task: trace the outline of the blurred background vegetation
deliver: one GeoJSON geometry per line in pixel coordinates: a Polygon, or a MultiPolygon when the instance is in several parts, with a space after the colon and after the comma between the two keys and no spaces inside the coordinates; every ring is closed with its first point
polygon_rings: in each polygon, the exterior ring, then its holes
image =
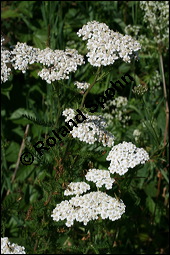
{"type": "MultiPolygon", "coordinates": [[[[169,198],[168,159],[169,152],[168,139],[165,135],[166,117],[165,111],[166,103],[164,95],[162,77],[158,83],[158,90],[154,82],[155,72],[158,71],[162,76],[160,58],[160,53],[163,60],[165,80],[168,83],[168,54],[165,46],[160,49],[155,41],[155,45],[148,49],[149,43],[145,47],[145,51],[140,50],[138,58],[130,63],[122,63],[119,59],[113,66],[103,68],[103,72],[108,73],[101,82],[95,85],[88,96],[87,100],[93,100],[105,91],[109,86],[109,82],[118,80],[125,72],[135,76],[135,84],[129,84],[121,93],[116,95],[125,97],[129,100],[124,114],[131,117],[125,125],[114,117],[108,129],[116,136],[115,144],[124,141],[132,142],[148,151],[150,158],[149,162],[128,172],[123,178],[115,176],[117,183],[107,194],[121,198],[126,205],[126,212],[120,220],[113,222],[106,220],[92,221],[85,226],[76,222],[72,228],[67,228],[63,222],[54,222],[51,217],[51,213],[57,203],[65,199],[63,193],[68,183],[72,181],[83,181],[86,173],[89,168],[107,169],[106,157],[110,148],[103,148],[100,144],[88,145],[73,138],[69,135],[41,157],[36,154],[33,146],[38,140],[45,141],[50,135],[52,129],[61,127],[64,123],[63,110],[70,107],[76,109],[80,106],[82,96],[72,83],[76,80],[90,82],[94,79],[96,69],[88,63],[80,67],[76,73],[70,75],[70,79],[56,82],[52,85],[48,84],[37,76],[38,65],[31,65],[28,71],[24,74],[18,71],[13,72],[9,81],[1,85],[2,91],[2,106],[1,110],[2,122],[2,169],[1,174],[2,220],[1,237],[9,237],[10,241],[24,245],[27,253],[44,254],[169,254],[168,237],[169,230],[168,225],[169,198]],[[19,157],[23,140],[27,150],[33,152],[35,157],[34,163],[28,167],[20,164],[19,157]],[[133,87],[140,85],[147,90],[143,95],[133,94],[133,87]],[[54,122],[54,126],[47,127],[39,125],[39,121],[54,122]],[[137,128],[141,134],[137,140],[133,134],[137,128]],[[22,113],[34,118],[34,121],[23,118],[22,113]]],[[[143,21],[144,12],[140,8],[138,1],[1,1],[2,34],[5,38],[4,47],[10,49],[19,42],[25,42],[29,45],[43,49],[47,47],[55,49],[75,48],[84,56],[87,51],[85,43],[75,34],[86,22],[94,20],[106,23],[110,29],[125,34],[126,25],[139,25],[141,29],[140,33],[153,42],[154,38],[147,25],[143,21]]]]}

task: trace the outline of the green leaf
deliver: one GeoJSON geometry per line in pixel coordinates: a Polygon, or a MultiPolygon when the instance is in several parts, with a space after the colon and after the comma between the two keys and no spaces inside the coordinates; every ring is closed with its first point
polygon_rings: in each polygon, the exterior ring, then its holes
{"type": "Polygon", "coordinates": [[[6,151],[6,157],[7,161],[12,162],[16,162],[17,160],[18,155],[20,146],[15,142],[11,142],[11,144],[9,146],[6,151]]]}
{"type": "Polygon", "coordinates": [[[3,19],[14,18],[19,17],[20,14],[16,11],[18,10],[7,9],[9,10],[2,10],[1,14],[1,18],[3,19]]]}
{"type": "Polygon", "coordinates": [[[131,68],[130,65],[129,65],[125,63],[123,63],[123,64],[119,66],[119,72],[122,73],[127,73],[130,69],[131,68]]]}
{"type": "Polygon", "coordinates": [[[155,203],[151,197],[149,195],[146,199],[146,206],[152,214],[154,214],[155,208],[155,203]]]}
{"type": "Polygon", "coordinates": [[[151,197],[156,197],[157,193],[156,183],[154,181],[150,182],[145,188],[145,191],[148,196],[151,197]]]}
{"type": "Polygon", "coordinates": [[[35,116],[32,112],[31,110],[27,110],[23,108],[20,108],[18,109],[12,113],[11,117],[9,119],[13,120],[21,118],[23,118],[23,114],[28,115],[35,118],[35,116]]]}

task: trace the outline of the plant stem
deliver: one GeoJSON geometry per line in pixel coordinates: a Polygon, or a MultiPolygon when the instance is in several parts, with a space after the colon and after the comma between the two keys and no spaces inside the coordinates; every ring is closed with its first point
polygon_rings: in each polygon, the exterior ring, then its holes
{"type": "Polygon", "coordinates": [[[161,52],[160,55],[160,63],[162,75],[163,86],[164,96],[166,104],[165,110],[166,116],[166,122],[164,134],[164,146],[166,145],[167,135],[168,135],[169,119],[169,108],[167,94],[165,79],[164,73],[163,60],[161,52]]]}
{"type": "MultiPolygon", "coordinates": [[[[18,156],[15,169],[13,174],[12,176],[11,183],[13,183],[15,179],[19,166],[21,155],[24,149],[25,145],[25,141],[27,137],[29,129],[29,126],[31,125],[27,124],[24,135],[20,148],[18,155],[18,156]]],[[[9,188],[6,194],[7,195],[9,195],[10,191],[9,188]]]]}
{"type": "Polygon", "coordinates": [[[89,92],[96,83],[98,75],[99,75],[100,71],[100,67],[99,67],[96,74],[95,78],[93,82],[89,87],[83,96],[82,101],[80,107],[80,109],[82,109],[87,95],[88,95],[89,92]]]}
{"type": "MultiPolygon", "coordinates": [[[[53,93],[56,93],[52,96],[57,98],[57,114],[55,124],[56,122],[55,127],[58,127],[58,121],[61,114],[61,108],[62,110],[60,100],[60,94],[59,96],[60,89],[59,84],[56,84],[56,89],[55,87],[53,83],[52,84],[54,91],[53,93]]],[[[53,109],[55,109],[56,105],[55,107],[55,103],[53,99],[53,109]]]]}

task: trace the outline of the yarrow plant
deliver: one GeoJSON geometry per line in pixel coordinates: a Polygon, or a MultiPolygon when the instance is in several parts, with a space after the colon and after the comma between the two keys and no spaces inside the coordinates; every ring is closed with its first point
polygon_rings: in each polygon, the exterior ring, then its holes
{"type": "MultiPolygon", "coordinates": [[[[81,106],[85,120],[81,123],[74,125],[74,121],[70,123],[70,120],[74,120],[76,114],[74,109],[70,108],[62,108],[62,114],[65,118],[65,122],[72,128],[70,133],[73,138],[77,138],[82,142],[92,145],[98,142],[103,146],[110,150],[107,156],[106,160],[111,161],[107,170],[103,169],[90,168],[84,177],[87,181],[71,182],[64,192],[64,196],[75,196],[56,205],[51,215],[54,221],[66,220],[65,225],[70,228],[75,221],[82,222],[86,226],[90,220],[107,219],[114,221],[120,219],[125,211],[125,205],[122,200],[119,200],[103,192],[104,189],[109,190],[113,187],[115,180],[112,175],[116,173],[123,175],[130,169],[149,160],[149,154],[142,148],[138,148],[130,142],[124,142],[114,146],[115,136],[107,130],[108,126],[107,120],[100,115],[93,115],[88,113],[84,108],[84,102],[86,97],[90,90],[95,84],[99,75],[101,66],[105,66],[112,65],[116,60],[120,59],[128,64],[141,47],[139,42],[135,40],[129,35],[123,35],[110,29],[106,24],[95,21],[91,21],[82,27],[77,34],[83,40],[87,40],[87,54],[88,62],[94,67],[99,67],[93,83],[75,81],[74,85],[84,93],[81,106]],[[91,186],[96,186],[97,191],[93,191],[91,186]]],[[[38,67],[42,65],[42,70],[38,72],[38,76],[49,84],[55,81],[69,79],[70,72],[76,72],[79,66],[83,65],[85,62],[84,56],[80,55],[76,49],[54,50],[47,48],[42,50],[29,46],[25,43],[18,43],[11,52],[1,49],[2,74],[1,79],[3,83],[8,80],[11,69],[6,66],[9,62],[12,67],[25,73],[30,64],[39,64],[38,67]]],[[[122,121],[124,125],[130,117],[128,115],[123,121],[123,114],[128,102],[127,97],[119,97],[110,101],[108,107],[115,106],[111,113],[118,121],[122,121]]],[[[4,239],[3,247],[7,250],[7,240],[4,239]]],[[[23,247],[19,251],[23,251],[23,247]]]]}
{"type": "MultiPolygon", "coordinates": [[[[87,119],[76,127],[74,126],[70,133],[71,133],[73,137],[90,144],[92,144],[97,141],[101,141],[104,146],[112,147],[106,159],[111,161],[108,172],[108,170],[94,169],[90,169],[85,176],[86,180],[94,183],[98,189],[104,185],[106,189],[111,189],[115,180],[109,175],[116,172],[122,175],[127,172],[129,168],[132,168],[141,163],[145,163],[149,158],[148,154],[144,149],[140,149],[131,143],[124,142],[115,146],[114,146],[114,136],[108,133],[105,129],[108,126],[101,116],[91,115],[83,113],[86,118],[87,119]]],[[[82,188],[80,192],[80,184],[78,181],[77,186],[71,182],[69,189],[65,190],[65,195],[71,195],[76,194],[76,197],[63,201],[57,205],[52,214],[53,219],[57,221],[66,219],[66,226],[69,227],[74,224],[74,220],[81,222],[83,222],[85,226],[89,221],[98,219],[99,215],[103,219],[109,218],[110,220],[114,221],[120,218],[125,211],[125,206],[123,202],[111,197],[100,191],[88,193],[80,196],[84,191],[82,188]]],[[[134,40],[129,36],[124,36],[109,29],[106,24],[93,21],[94,22],[89,22],[76,34],[83,37],[83,40],[87,40],[87,47],[88,51],[87,55],[89,63],[93,66],[106,66],[114,63],[116,59],[121,58],[126,62],[130,62],[131,56],[132,54],[140,49],[139,43],[134,40]]],[[[63,111],[63,114],[66,118],[66,122],[75,117],[74,109],[68,108],[63,111]]],[[[126,105],[128,101],[120,99],[112,104],[126,105]]],[[[83,182],[82,186],[86,189],[84,182],[83,182]]]]}
{"type": "Polygon", "coordinates": [[[168,231],[168,158],[169,153],[168,132],[168,87],[166,83],[168,79],[168,50],[169,1],[91,1],[87,3],[83,1],[2,1],[2,24],[1,59],[2,125],[2,183],[1,187],[2,209],[1,253],[16,254],[120,254],[124,253],[133,254],[141,253],[168,254],[168,242],[165,237],[168,231]],[[160,242],[152,242],[153,236],[160,242]]]}

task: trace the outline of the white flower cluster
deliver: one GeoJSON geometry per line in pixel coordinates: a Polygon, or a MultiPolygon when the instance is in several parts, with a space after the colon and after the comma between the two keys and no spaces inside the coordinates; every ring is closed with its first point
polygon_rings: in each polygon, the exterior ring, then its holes
{"type": "Polygon", "coordinates": [[[87,181],[91,181],[95,183],[96,187],[100,188],[104,185],[105,185],[106,189],[110,189],[112,188],[112,184],[113,184],[115,180],[109,176],[111,175],[110,174],[108,170],[94,169],[89,169],[88,173],[85,176],[85,177],[87,181]]]}
{"type": "Polygon", "coordinates": [[[156,91],[161,90],[161,76],[159,72],[160,71],[155,70],[157,71],[154,71],[154,72],[150,80],[151,80],[151,87],[150,87],[152,92],[156,91]]]}
{"type": "Polygon", "coordinates": [[[66,226],[69,227],[73,225],[75,220],[79,222],[83,222],[86,226],[89,221],[98,219],[100,215],[102,219],[110,218],[109,219],[113,221],[114,221],[120,218],[121,218],[121,216],[125,211],[125,206],[123,202],[111,197],[105,193],[99,191],[97,192],[91,192],[82,196],[78,196],[71,198],[68,202],[67,200],[63,201],[59,204],[58,203],[56,207],[53,211],[51,216],[52,216],[54,221],[57,221],[66,219],[66,226]]]}
{"type": "Polygon", "coordinates": [[[47,83],[51,83],[52,81],[65,79],[69,79],[69,76],[70,72],[74,72],[77,70],[77,66],[80,65],[84,64],[84,61],[83,56],[78,54],[78,53],[79,52],[74,49],[66,49],[65,51],[61,50],[54,50],[54,51],[49,48],[40,51],[37,58],[37,61],[45,66],[47,66],[47,68],[43,68],[38,74],[44,81],[45,79],[47,83]]]}
{"type": "Polygon", "coordinates": [[[138,51],[141,48],[139,43],[132,38],[131,36],[127,35],[123,36],[123,35],[119,33],[109,29],[109,27],[104,23],[100,23],[96,21],[93,21],[89,22],[80,29],[77,33],[80,38],[81,35],[83,40],[88,40],[87,43],[87,48],[89,52],[87,54],[88,59],[89,63],[93,66],[97,66],[99,67],[103,65],[106,66],[114,63],[117,59],[121,58],[122,60],[126,62],[130,62],[133,53],[138,51]]]}
{"type": "Polygon", "coordinates": [[[37,62],[37,57],[40,50],[37,48],[33,48],[32,46],[28,46],[26,43],[22,43],[18,42],[14,49],[11,51],[11,55],[13,56],[11,60],[12,65],[14,68],[15,69],[22,71],[22,73],[25,73],[28,68],[28,65],[37,62]]]}
{"type": "Polygon", "coordinates": [[[85,182],[72,182],[66,187],[68,188],[64,191],[64,195],[66,196],[73,195],[79,195],[84,193],[88,190],[90,190],[90,185],[85,182]]]}
{"type": "Polygon", "coordinates": [[[112,148],[107,157],[106,160],[111,161],[110,165],[108,169],[109,169],[111,173],[115,173],[115,172],[121,175],[125,174],[128,170],[129,168],[133,168],[137,165],[140,164],[144,164],[148,159],[149,161],[149,156],[147,152],[142,148],[138,148],[133,144],[130,141],[129,143],[124,141],[124,142],[117,145],[112,148]]]}
{"type": "Polygon", "coordinates": [[[4,40],[3,36],[2,38],[1,36],[1,83],[4,82],[6,82],[8,79],[10,75],[11,69],[11,68],[6,65],[10,63],[10,57],[11,55],[9,51],[5,49],[4,48],[2,44],[4,40]]]}
{"type": "Polygon", "coordinates": [[[140,26],[133,25],[129,25],[124,28],[126,29],[124,29],[126,34],[131,35],[135,37],[137,37],[140,29],[140,26]]]}
{"type": "Polygon", "coordinates": [[[75,115],[75,110],[70,108],[68,108],[64,110],[62,114],[62,115],[66,117],[65,122],[67,122],[71,119],[74,119],[76,114],[75,115]]]}
{"type": "Polygon", "coordinates": [[[128,102],[128,101],[126,97],[124,97],[120,96],[116,98],[112,101],[113,103],[113,105],[117,106],[115,107],[119,107],[126,106],[128,102]]]}
{"type": "Polygon", "coordinates": [[[140,1],[140,6],[143,11],[144,9],[145,14],[144,15],[144,22],[146,22],[148,26],[151,30],[153,34],[154,38],[153,38],[155,42],[159,44],[162,43],[168,46],[169,36],[169,1],[140,1]]]}
{"type": "Polygon", "coordinates": [[[25,43],[18,42],[12,51],[4,50],[2,46],[2,38],[1,41],[1,82],[8,80],[11,69],[7,67],[7,63],[11,63],[14,69],[19,70],[25,73],[28,68],[29,64],[37,63],[41,63],[43,65],[43,69],[37,73],[39,76],[48,83],[56,80],[69,79],[70,72],[76,72],[78,65],[84,64],[83,56],[78,54],[78,52],[74,49],[66,49],[65,51],[61,50],[54,50],[54,51],[49,48],[42,50],[29,46],[25,43]]]}
{"type": "Polygon", "coordinates": [[[138,142],[139,138],[141,135],[141,133],[139,129],[135,129],[133,133],[133,135],[135,139],[136,142],[138,142]]]}
{"type": "Polygon", "coordinates": [[[147,85],[143,85],[139,84],[137,85],[132,89],[133,93],[139,95],[143,95],[146,91],[147,93],[148,88],[147,85]]]}
{"type": "Polygon", "coordinates": [[[1,238],[1,254],[26,254],[25,249],[25,247],[21,246],[18,245],[13,243],[12,245],[8,239],[8,237],[3,237],[5,238],[1,238]]]}
{"type": "Polygon", "coordinates": [[[90,85],[90,83],[84,82],[80,82],[76,81],[75,83],[74,81],[74,85],[76,85],[78,89],[80,89],[84,91],[88,89],[90,85]]]}
{"type": "Polygon", "coordinates": [[[108,125],[113,124],[113,121],[117,120],[123,124],[124,127],[126,123],[131,117],[127,115],[127,109],[128,99],[125,97],[120,96],[112,100],[107,101],[107,106],[105,103],[104,107],[105,106],[104,112],[108,111],[106,112],[108,113],[104,113],[104,117],[108,120],[108,125]]]}
{"type": "MultiPolygon", "coordinates": [[[[83,114],[87,119],[82,122],[84,123],[78,123],[76,128],[75,125],[72,130],[70,132],[74,138],[78,138],[81,141],[85,142],[89,144],[93,144],[97,141],[100,142],[105,146],[111,147],[114,143],[114,136],[105,129],[108,126],[102,117],[102,116],[91,115],[85,114],[83,112],[83,114]]],[[[66,119],[66,123],[69,119],[73,119],[74,118],[76,114],[75,113],[73,117],[73,109],[69,108],[70,109],[66,109],[63,111],[63,115],[67,117],[66,119]],[[70,115],[69,113],[70,111],[70,115]]]]}

